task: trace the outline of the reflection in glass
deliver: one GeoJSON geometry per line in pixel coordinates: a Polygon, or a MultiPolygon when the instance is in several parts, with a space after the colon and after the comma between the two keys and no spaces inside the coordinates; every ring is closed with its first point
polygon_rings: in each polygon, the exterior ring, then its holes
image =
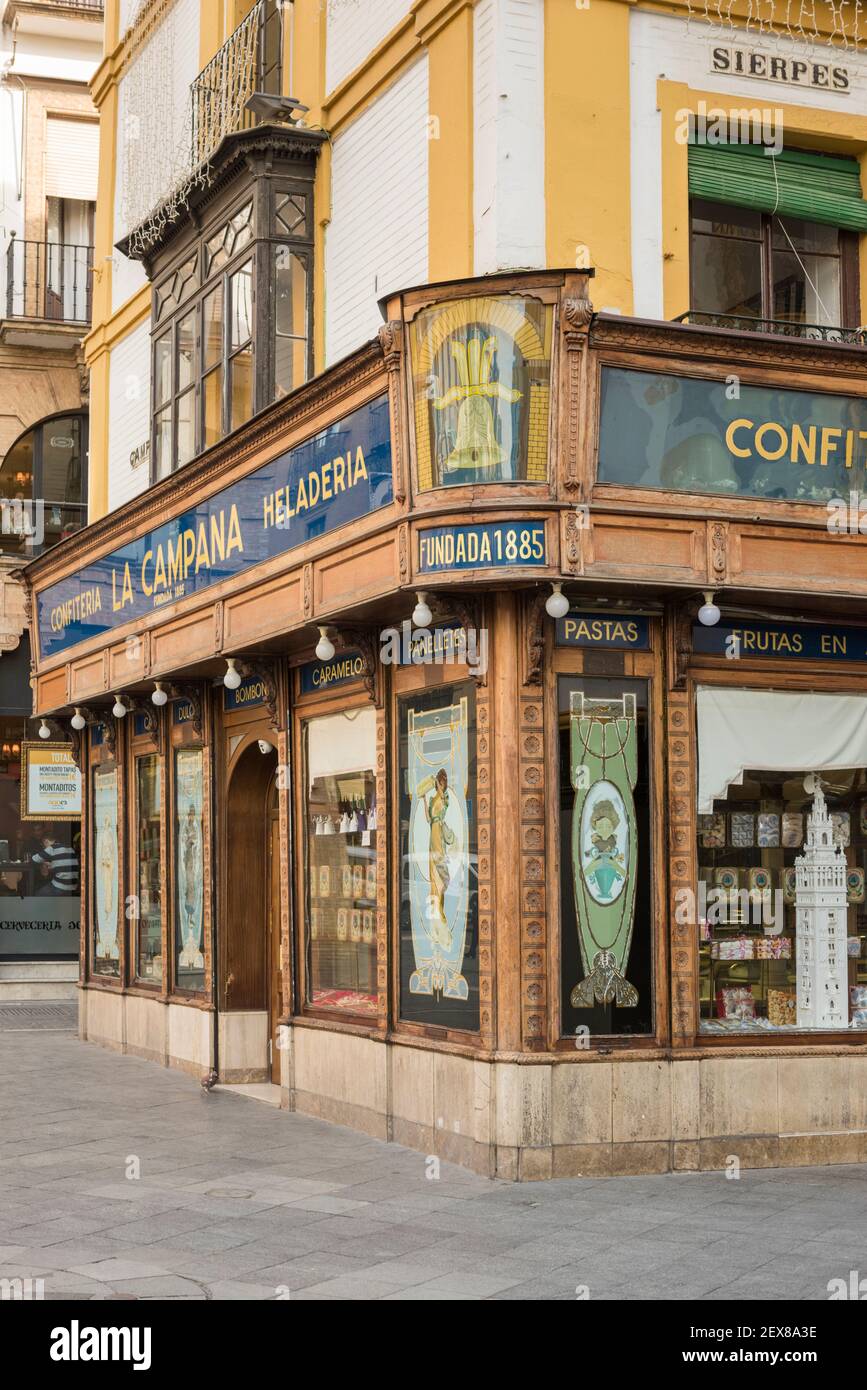
{"type": "Polygon", "coordinates": [[[182,748],[175,751],[174,807],[175,929],[176,985],[181,990],[202,991],[205,987],[204,933],[203,792],[203,750],[199,748],[182,748]]]}
{"type": "Polygon", "coordinates": [[[136,758],[136,844],[135,877],[138,915],[136,973],[139,978],[156,983],[162,979],[162,922],[161,851],[160,758],[156,753],[136,758]]]}
{"type": "Polygon", "coordinates": [[[118,768],[96,767],[92,773],[93,858],[92,862],[93,906],[93,931],[92,974],[119,977],[119,942],[121,921],[118,820],[118,768]]]}
{"type": "Polygon", "coordinates": [[[274,340],[275,346],[275,389],[277,398],[284,396],[307,379],[307,275],[305,262],[286,247],[277,245],[274,249],[275,294],[274,340]]]}
{"type": "Polygon", "coordinates": [[[249,419],[252,413],[253,373],[252,375],[253,353],[252,345],[238,352],[230,363],[231,409],[231,429],[235,429],[249,419]]]}
{"type": "Polygon", "coordinates": [[[306,801],[305,834],[307,898],[306,903],[307,997],[310,1004],[356,1014],[375,1014],[377,1005],[376,954],[377,857],[380,838],[374,769],[376,734],[375,712],[368,708],[307,721],[305,728],[306,801]]]}
{"type": "Polygon", "coordinates": [[[203,444],[206,449],[222,439],[222,391],[223,375],[222,366],[217,366],[204,379],[204,435],[203,444]]]}

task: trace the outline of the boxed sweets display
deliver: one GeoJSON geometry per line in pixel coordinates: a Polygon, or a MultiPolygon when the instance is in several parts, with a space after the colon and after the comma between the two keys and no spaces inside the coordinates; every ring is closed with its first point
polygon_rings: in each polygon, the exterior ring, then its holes
{"type": "Polygon", "coordinates": [[[851,1011],[851,1024],[856,1027],[867,1027],[867,986],[857,986],[850,986],[849,993],[849,999],[851,1011]]]}
{"type": "Polygon", "coordinates": [[[769,989],[767,999],[768,1021],[775,1026],[789,1026],[796,1024],[797,1014],[797,998],[796,991],[769,989]]]}
{"type": "Polygon", "coordinates": [[[754,959],[756,942],[753,938],[741,935],[741,936],[713,941],[711,949],[712,958],[720,960],[749,960],[754,959]]]}
{"type": "Polygon", "coordinates": [[[790,959],[792,954],[792,942],[790,937],[782,936],[764,936],[755,941],[755,954],[757,959],[790,959]]]}
{"type": "Polygon", "coordinates": [[[802,813],[785,812],[782,817],[782,846],[789,848],[800,848],[803,842],[804,820],[802,813]]]}
{"type": "Polygon", "coordinates": [[[755,1018],[755,1000],[751,989],[747,986],[724,986],[716,993],[717,1017],[725,1019],[746,1020],[755,1018]]]}
{"type": "Polygon", "coordinates": [[[702,836],[702,843],[705,848],[721,849],[726,847],[726,818],[724,813],[714,813],[700,817],[702,836]]]}
{"type": "Polygon", "coordinates": [[[775,848],[780,846],[780,816],[775,813],[762,813],[758,815],[757,830],[757,843],[760,848],[775,848]]]}

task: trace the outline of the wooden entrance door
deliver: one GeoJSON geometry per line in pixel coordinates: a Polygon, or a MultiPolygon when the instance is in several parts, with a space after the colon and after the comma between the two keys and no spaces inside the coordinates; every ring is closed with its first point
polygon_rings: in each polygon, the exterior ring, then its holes
{"type": "Polygon", "coordinates": [[[274,804],[269,807],[268,824],[268,863],[269,875],[268,888],[269,1002],[270,1073],[272,1083],[281,1084],[281,1056],[278,1044],[278,1029],[282,1008],[282,972],[280,918],[280,849],[278,808],[274,797],[274,804]]]}

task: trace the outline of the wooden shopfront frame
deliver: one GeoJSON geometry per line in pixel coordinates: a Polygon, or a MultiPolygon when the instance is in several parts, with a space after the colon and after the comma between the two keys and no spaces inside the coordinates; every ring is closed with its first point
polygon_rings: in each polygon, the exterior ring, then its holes
{"type": "MultiPolygon", "coordinates": [[[[860,695],[867,700],[867,662],[842,665],[812,661],[778,663],[766,659],[741,657],[736,660],[692,654],[684,693],[689,714],[690,773],[685,812],[680,824],[690,843],[682,856],[690,860],[689,886],[694,895],[698,890],[697,821],[697,751],[696,692],[699,685],[769,691],[860,695]]],[[[737,1054],[747,1048],[808,1052],[815,1047],[832,1048],[839,1053],[856,1047],[867,1047],[867,1030],[840,1033],[808,1030],[768,1034],[757,1031],[733,1037],[700,1032],[699,945],[697,924],[675,925],[675,893],[679,885],[673,871],[671,912],[673,949],[689,956],[687,968],[692,979],[690,1007],[691,1031],[678,1039],[682,1045],[737,1054]]]]}
{"type": "MultiPolygon", "coordinates": [[[[666,1046],[670,1039],[668,942],[666,938],[668,862],[667,855],[664,736],[665,701],[662,614],[648,615],[650,650],[603,649],[557,646],[552,625],[546,639],[544,694],[549,717],[546,722],[545,759],[553,782],[548,796],[549,820],[547,867],[547,889],[550,938],[548,996],[551,1001],[549,1012],[548,1050],[579,1061],[603,1050],[638,1051],[666,1046]],[[648,765],[650,804],[650,833],[649,864],[651,875],[650,961],[653,998],[653,1031],[644,1035],[591,1034],[585,1049],[577,1045],[575,1036],[564,1032],[562,1018],[562,933],[564,929],[561,910],[562,874],[571,875],[571,867],[560,862],[561,833],[559,795],[559,679],[564,676],[577,678],[639,680],[648,683],[648,765]]],[[[610,607],[598,615],[626,619],[643,610],[610,607]]],[[[595,608],[592,601],[575,607],[583,613],[595,608]]],[[[634,931],[642,925],[635,921],[634,931]]]]}
{"type": "MultiPolygon", "coordinates": [[[[295,1012],[293,1023],[367,1034],[384,1034],[388,1025],[389,899],[389,864],[394,862],[390,850],[385,711],[382,696],[385,678],[382,667],[362,678],[347,680],[335,688],[302,693],[300,665],[290,672],[293,695],[291,752],[294,792],[291,804],[293,824],[294,869],[290,886],[294,902],[295,1012]],[[308,907],[308,838],[311,834],[308,804],[306,726],[311,720],[371,707],[371,687],[374,695],[375,743],[372,769],[375,781],[377,818],[376,891],[374,928],[375,942],[372,981],[376,996],[375,1013],[368,1014],[339,1009],[311,1002],[308,945],[312,948],[308,907]]],[[[354,637],[348,633],[344,646],[351,649],[354,637]]]]}

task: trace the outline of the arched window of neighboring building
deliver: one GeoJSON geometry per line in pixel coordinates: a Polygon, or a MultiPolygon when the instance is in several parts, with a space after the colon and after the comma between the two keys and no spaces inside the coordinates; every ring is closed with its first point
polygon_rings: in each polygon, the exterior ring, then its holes
{"type": "Polygon", "coordinates": [[[51,416],[32,426],[14,442],[0,465],[0,551],[33,555],[81,529],[86,523],[88,431],[88,414],[80,411],[51,416]]]}

